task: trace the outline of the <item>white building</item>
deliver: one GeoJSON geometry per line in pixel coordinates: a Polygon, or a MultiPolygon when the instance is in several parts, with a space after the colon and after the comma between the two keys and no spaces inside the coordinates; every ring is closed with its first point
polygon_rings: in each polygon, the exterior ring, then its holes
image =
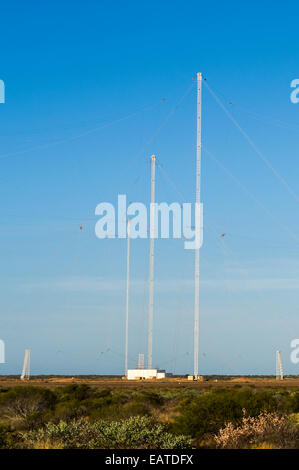
{"type": "Polygon", "coordinates": [[[154,379],[162,379],[166,377],[166,374],[164,370],[152,369],[128,369],[127,378],[129,380],[133,380],[154,379]]]}

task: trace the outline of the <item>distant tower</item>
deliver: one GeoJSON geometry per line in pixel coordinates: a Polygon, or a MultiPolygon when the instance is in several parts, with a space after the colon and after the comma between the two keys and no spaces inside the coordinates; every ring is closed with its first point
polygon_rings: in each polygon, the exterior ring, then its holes
{"type": "Polygon", "coordinates": [[[144,354],[140,353],[139,352],[138,358],[138,362],[137,369],[144,369],[144,354]]]}
{"type": "Polygon", "coordinates": [[[276,380],[283,380],[284,378],[282,363],[281,354],[279,350],[277,350],[276,353],[276,380]]]}
{"type": "Polygon", "coordinates": [[[22,373],[20,377],[21,380],[29,380],[30,376],[30,351],[31,350],[27,349],[25,351],[23,368],[22,373]]]}

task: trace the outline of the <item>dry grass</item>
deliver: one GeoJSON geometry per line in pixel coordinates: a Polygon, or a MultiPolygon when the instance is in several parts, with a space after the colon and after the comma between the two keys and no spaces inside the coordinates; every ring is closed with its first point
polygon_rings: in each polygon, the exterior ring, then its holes
{"type": "Polygon", "coordinates": [[[38,379],[33,378],[25,382],[17,378],[13,378],[2,376],[0,379],[0,385],[7,388],[19,385],[29,385],[45,387],[52,389],[58,386],[69,385],[70,383],[85,384],[97,387],[108,386],[112,388],[137,388],[148,389],[156,387],[163,388],[170,387],[208,390],[206,389],[225,388],[231,388],[238,384],[249,384],[259,388],[271,387],[279,389],[283,388],[294,389],[299,388],[299,378],[294,378],[286,379],[282,381],[278,381],[272,378],[266,378],[234,377],[230,379],[224,379],[210,380],[202,382],[193,382],[183,378],[170,378],[159,380],[133,381],[122,380],[121,377],[117,378],[103,377],[96,378],[64,377],[53,377],[38,379]]]}
{"type": "Polygon", "coordinates": [[[179,412],[176,405],[172,407],[169,407],[166,409],[153,408],[151,411],[151,416],[158,421],[167,424],[174,421],[179,415],[179,412]]]}
{"type": "Polygon", "coordinates": [[[44,440],[37,441],[33,444],[32,448],[37,450],[38,449],[63,449],[63,446],[61,442],[57,441],[53,441],[49,439],[44,440]]]}

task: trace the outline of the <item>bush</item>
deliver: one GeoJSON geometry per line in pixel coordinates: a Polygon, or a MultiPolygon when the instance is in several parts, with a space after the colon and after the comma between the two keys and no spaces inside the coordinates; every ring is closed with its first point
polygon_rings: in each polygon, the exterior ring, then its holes
{"type": "MultiPolygon", "coordinates": [[[[280,389],[254,389],[238,385],[228,388],[218,388],[208,391],[202,387],[191,387],[185,386],[169,388],[147,387],[140,386],[115,388],[103,387],[93,387],[83,384],[73,383],[67,386],[54,388],[54,391],[40,387],[28,385],[9,388],[0,388],[0,420],[12,425],[13,431],[2,430],[0,445],[8,446],[11,439],[17,446],[20,431],[29,436],[35,436],[33,441],[27,445],[42,448],[58,448],[62,446],[71,446],[80,447],[79,440],[66,437],[67,430],[59,437],[45,434],[49,426],[57,426],[64,422],[67,429],[71,428],[73,433],[82,437],[83,447],[90,445],[102,447],[108,446],[102,434],[104,426],[108,426],[109,434],[115,423],[117,430],[121,425],[123,430],[126,423],[140,422],[142,416],[151,427],[155,421],[148,420],[151,418],[169,425],[163,432],[169,435],[172,443],[176,434],[179,439],[183,435],[193,437],[193,444],[207,447],[216,445],[213,437],[230,422],[234,428],[242,426],[243,414],[242,409],[246,409],[247,417],[257,418],[261,412],[286,414],[299,413],[299,392],[280,389]],[[37,432],[41,433],[41,440],[37,441],[37,432]],[[169,434],[168,429],[175,435],[169,434]],[[27,434],[31,431],[36,434],[27,434]]],[[[118,439],[111,437],[114,446],[124,445],[129,447],[129,440],[122,441],[118,435],[118,439]]],[[[273,443],[258,442],[257,446],[273,446],[273,443]]],[[[153,439],[153,435],[149,435],[149,439],[153,439]]],[[[142,442],[138,441],[141,447],[142,442]]]]}
{"type": "Polygon", "coordinates": [[[25,433],[19,433],[25,447],[43,447],[44,442],[49,447],[54,444],[60,448],[80,448],[93,449],[97,448],[110,449],[142,448],[159,449],[179,449],[190,448],[190,440],[184,436],[174,436],[168,432],[165,425],[158,424],[146,417],[132,417],[126,420],[110,422],[102,421],[98,421],[91,423],[86,419],[82,418],[78,420],[74,420],[69,423],[61,421],[57,424],[49,423],[43,428],[25,433]]]}
{"type": "Polygon", "coordinates": [[[12,438],[11,436],[12,430],[10,426],[6,424],[0,424],[0,448],[2,449],[11,448],[12,446],[12,438]]]}
{"type": "Polygon", "coordinates": [[[145,403],[139,402],[134,402],[134,401],[126,404],[122,407],[121,412],[121,413],[123,417],[139,416],[146,416],[150,415],[150,412],[148,407],[145,403]]]}
{"type": "Polygon", "coordinates": [[[146,391],[144,391],[144,392],[137,395],[135,399],[135,400],[139,402],[146,403],[149,405],[156,406],[162,406],[164,402],[164,401],[163,397],[159,394],[154,392],[146,391]]]}
{"type": "Polygon", "coordinates": [[[173,430],[200,439],[207,433],[215,433],[228,422],[236,423],[240,423],[243,415],[242,410],[245,407],[249,416],[257,416],[262,410],[271,411],[277,407],[277,403],[270,392],[263,391],[241,390],[231,390],[219,389],[213,392],[207,392],[193,399],[186,399],[178,406],[179,415],[175,420],[173,424],[173,430]]]}
{"type": "Polygon", "coordinates": [[[70,385],[57,389],[56,392],[59,399],[63,401],[82,401],[87,399],[91,397],[94,393],[94,389],[93,389],[89,386],[86,384],[70,384],[70,385]]]}
{"type": "Polygon", "coordinates": [[[299,433],[298,429],[289,417],[281,416],[276,413],[270,413],[264,412],[260,413],[258,417],[247,417],[245,411],[240,426],[235,426],[230,422],[214,436],[214,440],[216,447],[224,449],[256,448],[294,448],[298,447],[299,433]]]}
{"type": "Polygon", "coordinates": [[[48,411],[49,409],[53,409],[55,402],[55,396],[50,390],[37,387],[17,386],[19,387],[13,387],[7,391],[0,394],[0,416],[10,421],[17,422],[26,420],[31,415],[35,415],[48,411]]]}

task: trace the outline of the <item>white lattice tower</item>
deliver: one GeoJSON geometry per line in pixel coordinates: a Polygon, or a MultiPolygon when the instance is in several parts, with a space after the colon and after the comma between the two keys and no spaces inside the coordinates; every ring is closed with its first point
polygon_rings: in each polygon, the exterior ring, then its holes
{"type": "Polygon", "coordinates": [[[284,379],[283,368],[282,363],[281,354],[279,350],[277,350],[276,353],[276,379],[278,380],[282,380],[284,379]]]}
{"type": "Polygon", "coordinates": [[[31,350],[27,349],[25,351],[23,368],[22,373],[20,379],[23,380],[29,380],[30,376],[30,351],[31,350]]]}

